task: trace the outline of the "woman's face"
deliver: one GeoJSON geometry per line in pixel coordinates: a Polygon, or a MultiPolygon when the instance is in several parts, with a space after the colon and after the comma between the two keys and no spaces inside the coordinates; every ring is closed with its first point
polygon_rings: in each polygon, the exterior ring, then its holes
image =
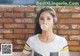
{"type": "Polygon", "coordinates": [[[39,23],[42,30],[43,30],[42,27],[42,25],[47,25],[47,30],[48,30],[52,29],[54,24],[53,21],[53,17],[49,12],[45,11],[46,12],[41,13],[39,20],[39,23]]]}

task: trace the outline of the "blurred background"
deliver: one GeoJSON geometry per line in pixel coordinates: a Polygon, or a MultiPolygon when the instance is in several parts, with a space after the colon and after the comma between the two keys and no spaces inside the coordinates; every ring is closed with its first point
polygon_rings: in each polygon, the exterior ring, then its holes
{"type": "MultiPolygon", "coordinates": [[[[4,6],[1,6],[0,9],[0,45],[3,44],[13,44],[13,56],[20,56],[24,47],[25,43],[29,37],[34,35],[35,23],[35,19],[38,11],[43,7],[45,6],[15,6],[11,5],[10,7],[5,6],[5,4],[9,3],[10,4],[14,3],[15,4],[27,4],[29,3],[34,4],[33,0],[27,2],[25,2],[26,1],[28,0],[21,0],[21,1],[19,0],[0,0],[0,4],[4,4],[4,6]],[[23,3],[22,1],[23,1],[24,1],[23,3]]],[[[68,41],[70,54],[72,56],[80,56],[80,6],[58,6],[60,7],[52,6],[48,6],[54,8],[57,14],[58,20],[58,21],[55,28],[53,30],[54,33],[58,35],[63,36],[68,41]]],[[[1,50],[1,45],[0,48],[1,50]]],[[[35,1],[37,0],[34,0],[35,1]]]]}

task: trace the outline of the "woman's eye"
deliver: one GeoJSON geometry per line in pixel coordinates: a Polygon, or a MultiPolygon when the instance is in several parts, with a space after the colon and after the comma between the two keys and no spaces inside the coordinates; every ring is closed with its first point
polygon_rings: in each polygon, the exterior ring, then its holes
{"type": "Polygon", "coordinates": [[[52,20],[49,18],[47,18],[47,20],[52,20]]]}
{"type": "Polygon", "coordinates": [[[40,18],[40,20],[43,20],[43,18],[40,18]]]}

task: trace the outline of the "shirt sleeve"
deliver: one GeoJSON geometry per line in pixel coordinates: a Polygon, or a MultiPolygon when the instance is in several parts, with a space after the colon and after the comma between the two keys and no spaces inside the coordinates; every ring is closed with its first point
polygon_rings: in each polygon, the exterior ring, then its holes
{"type": "Polygon", "coordinates": [[[66,39],[64,39],[63,43],[63,47],[61,51],[60,56],[69,56],[69,51],[68,44],[66,39]]]}
{"type": "Polygon", "coordinates": [[[24,45],[23,53],[28,54],[30,54],[32,49],[31,48],[31,42],[29,38],[26,42],[25,47],[24,45]]]}

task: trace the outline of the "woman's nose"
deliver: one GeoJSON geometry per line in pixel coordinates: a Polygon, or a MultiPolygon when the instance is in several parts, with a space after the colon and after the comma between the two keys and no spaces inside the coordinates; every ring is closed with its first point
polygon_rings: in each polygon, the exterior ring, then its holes
{"type": "Polygon", "coordinates": [[[44,20],[44,24],[47,24],[47,20],[44,20]]]}

